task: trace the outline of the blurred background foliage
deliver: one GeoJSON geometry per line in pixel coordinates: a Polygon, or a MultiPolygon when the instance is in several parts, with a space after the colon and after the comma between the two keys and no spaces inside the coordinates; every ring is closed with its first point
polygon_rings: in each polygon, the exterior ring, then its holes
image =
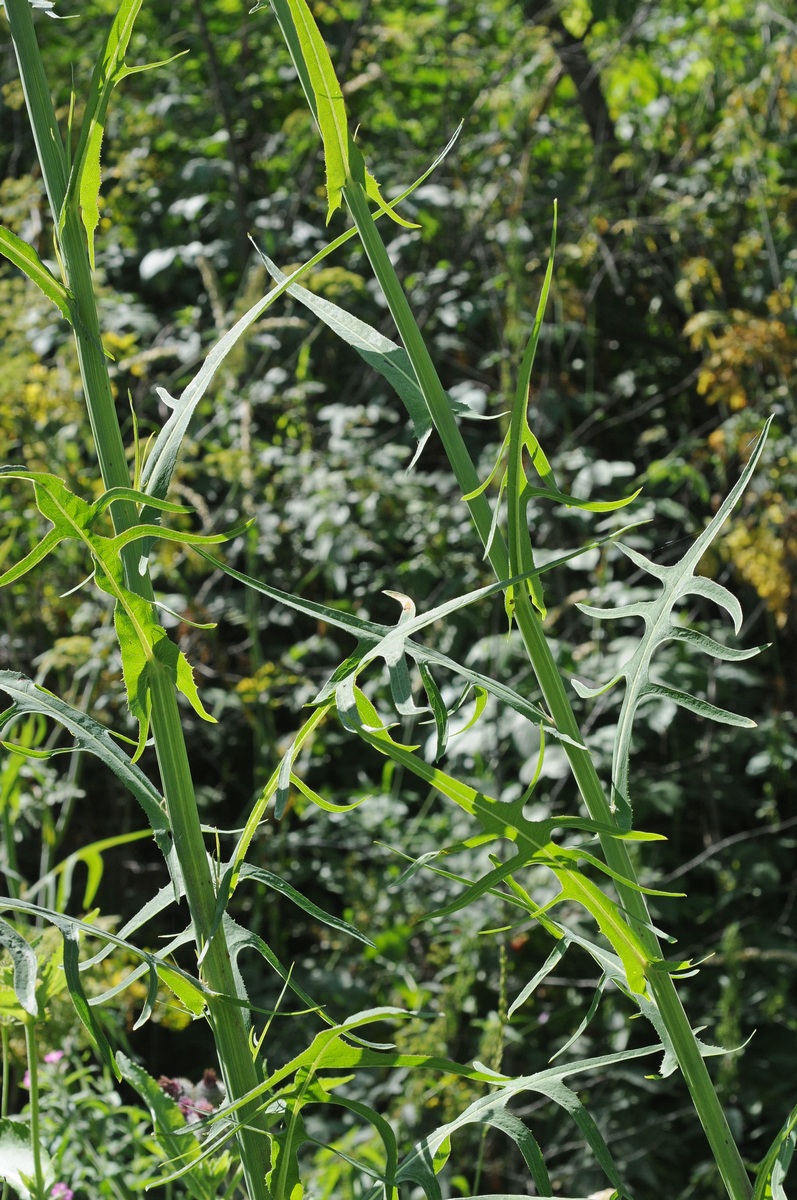
{"type": "MultiPolygon", "coordinates": [[[[644,848],[646,882],[689,894],[655,904],[656,920],[678,935],[678,957],[712,955],[682,987],[693,1022],[741,1053],[719,1060],[716,1075],[747,1157],[758,1159],[794,1101],[797,1054],[795,707],[797,703],[797,450],[794,401],[797,174],[797,26],[787,0],[563,0],[333,0],[313,7],[334,56],[360,144],[388,196],[418,177],[462,120],[455,149],[402,209],[421,229],[392,229],[390,245],[444,378],[456,397],[497,421],[463,423],[485,475],[492,465],[546,262],[555,197],[560,211],[554,286],[536,369],[531,422],[567,491],[610,498],[644,486],[632,515],[652,518],[628,539],[659,562],[675,561],[733,483],[764,417],[776,414],[762,469],[704,569],[741,595],[747,617],[740,641],[770,647],[752,662],[706,666],[673,642],[657,664],[660,677],[755,718],[759,728],[746,735],[661,704],[636,733],[635,821],[669,840],[644,848]]],[[[139,18],[130,61],[189,53],[156,74],[132,75],[117,92],[108,123],[97,263],[105,343],[133,461],[133,412],[143,440],[165,420],[154,385],[179,395],[213,341],[270,285],[247,234],[284,269],[308,259],[344,226],[326,230],[321,147],[270,12],[248,13],[246,0],[150,0],[139,18]]],[[[480,550],[433,438],[411,474],[412,436],[394,396],[300,307],[280,301],[225,365],[196,417],[173,490],[205,532],[254,517],[250,532],[227,549],[231,564],[282,588],[386,622],[397,617],[387,587],[429,606],[488,581],[480,550]]],[[[451,895],[451,882],[429,873],[402,885],[403,860],[469,836],[466,820],[328,724],[302,767],[310,784],[337,804],[370,797],[345,816],[319,812],[297,793],[282,821],[265,823],[254,858],[369,934],[377,948],[365,953],[274,895],[240,888],[237,911],[337,1016],[376,1003],[398,1003],[425,1013],[400,1034],[405,1043],[521,1073],[537,1068],[578,1029],[595,992],[594,964],[574,950],[508,1023],[505,1010],[550,951],[545,936],[490,900],[444,921],[423,919],[451,895]]],[[[239,826],[318,687],[351,647],[325,627],[268,604],[172,543],[162,546],[155,579],[218,726],[185,717],[205,819],[224,829],[239,826]],[[215,632],[195,630],[182,619],[219,622],[215,632]]],[[[0,266],[0,458],[66,476],[83,495],[98,487],[67,327],[12,269],[0,266]]],[[[24,670],[119,729],[128,726],[106,599],[81,584],[85,564],[62,557],[0,593],[2,666],[24,670]]],[[[93,762],[73,762],[64,772],[27,764],[3,791],[8,885],[23,890],[72,849],[144,823],[93,762]]],[[[704,1145],[677,1077],[658,1084],[629,1071],[590,1084],[590,1099],[629,1182],[643,1194],[714,1195],[704,1145]]],[[[594,550],[546,577],[549,633],[564,673],[607,679],[639,633],[630,623],[590,624],[573,602],[623,603],[634,577],[625,558],[594,550]]],[[[0,206],[3,222],[52,260],[52,239],[7,32],[0,16],[0,206]]],[[[449,770],[510,799],[532,779],[537,751],[515,716],[489,706],[479,722],[450,743],[449,770]]],[[[498,606],[469,608],[429,635],[439,648],[534,695],[536,687],[498,606]]],[[[75,87],[78,113],[113,0],[89,0],[70,21],[38,21],[61,120],[75,87]]],[[[392,334],[362,252],[351,241],[304,283],[392,334]]],[[[98,899],[104,915],[128,916],[166,876],[144,841],[112,853],[98,899]]],[[[413,1137],[462,1106],[460,1088],[390,1079],[367,1088],[413,1137]]],[[[544,1105],[518,1110],[529,1119],[563,1194],[603,1186],[602,1178],[544,1105]]],[[[640,1037],[623,997],[608,992],[569,1053],[600,1053],[640,1037]]],[[[153,1073],[175,1074],[204,1053],[191,1030],[169,1035],[161,1023],[129,1037],[153,1073]]],[[[533,514],[541,562],[577,545],[596,528],[594,516],[542,507],[533,514]]],[[[21,556],[40,534],[30,491],[3,487],[0,557],[21,556]]],[[[522,1188],[523,1168],[492,1135],[469,1149],[485,1191],[522,1188]]],[[[538,812],[573,812],[574,788],[555,744],[545,754],[538,812]]],[[[580,706],[604,776],[608,776],[618,695],[580,706]]],[[[319,1195],[356,1195],[319,1151],[319,1195]]],[[[299,1049],[305,1034],[277,1017],[275,1059],[299,1049]]],[[[267,1007],[278,998],[278,979],[251,978],[252,1001],[267,1007]]],[[[361,1133],[340,1124],[351,1153],[369,1158],[361,1133]]],[[[694,606],[683,617],[716,632],[715,614],[694,606]]],[[[468,1175],[450,1182],[454,1195],[477,1187],[468,1175]]],[[[425,741],[429,730],[407,726],[404,740],[425,741]]]]}

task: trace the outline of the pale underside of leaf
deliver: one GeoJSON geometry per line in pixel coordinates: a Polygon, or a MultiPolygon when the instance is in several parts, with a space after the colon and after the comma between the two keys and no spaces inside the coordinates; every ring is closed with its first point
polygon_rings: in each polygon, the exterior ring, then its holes
{"type": "Polygon", "coordinates": [[[679,619],[675,606],[691,596],[699,596],[715,604],[730,616],[737,634],[744,617],[738,599],[721,584],[696,573],[705,551],[718,534],[745,490],[760,458],[771,422],[771,417],[766,423],[739,479],[709,523],[677,564],[667,565],[655,563],[631,547],[618,543],[618,547],[635,566],[656,578],[661,583],[661,592],[655,600],[640,600],[610,610],[587,605],[579,606],[586,614],[598,619],[640,618],[644,623],[644,633],[629,661],[608,683],[591,687],[574,680],[574,688],[580,695],[594,697],[624,678],[626,687],[619,718],[612,767],[612,806],[623,828],[631,828],[632,814],[628,782],[633,722],[640,703],[650,697],[668,700],[700,717],[743,728],[750,728],[755,724],[744,716],[717,707],[704,700],[653,681],[650,675],[652,659],[657,648],[668,641],[679,640],[710,656],[727,661],[738,661],[752,656],[762,648],[744,649],[727,648],[700,631],[686,628],[679,619]]]}

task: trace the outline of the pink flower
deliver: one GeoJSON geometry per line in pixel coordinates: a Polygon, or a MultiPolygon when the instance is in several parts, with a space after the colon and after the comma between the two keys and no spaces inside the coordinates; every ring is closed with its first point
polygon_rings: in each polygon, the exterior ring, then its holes
{"type": "MultiPolygon", "coordinates": [[[[45,1054],[43,1060],[45,1063],[52,1064],[59,1062],[65,1055],[64,1050],[54,1050],[45,1054]]],[[[55,1186],[61,1186],[60,1184],[55,1186]]]]}
{"type": "Polygon", "coordinates": [[[64,1182],[57,1182],[51,1189],[50,1195],[53,1200],[73,1200],[73,1192],[64,1182]]]}

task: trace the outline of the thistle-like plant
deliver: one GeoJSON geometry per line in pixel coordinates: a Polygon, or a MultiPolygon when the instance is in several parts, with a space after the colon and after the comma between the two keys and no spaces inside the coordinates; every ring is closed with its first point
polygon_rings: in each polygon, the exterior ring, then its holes
{"type": "MultiPolygon", "coordinates": [[[[510,425],[493,471],[481,480],[459,430],[461,411],[444,390],[381,236],[378,221],[407,222],[381,192],[349,130],[343,93],[306,0],[270,0],[323,140],[329,218],[345,205],[355,226],[289,277],[266,261],[277,284],[221,338],[179,398],[159,390],[171,413],[131,479],[102,349],[92,280],[104,124],[114,86],[135,70],[125,60],[141,0],[121,0],[94,73],[80,130],[62,133],[53,110],[28,0],[4,0],[50,205],[60,278],[26,242],[0,230],[0,250],[42,290],[72,325],[102,478],[99,499],[79,498],[54,476],[7,467],[3,476],[33,485],[39,512],[52,526],[35,549],[0,578],[0,584],[18,580],[68,538],[83,544],[93,582],[113,603],[129,709],[139,728],[132,756],[96,720],[17,673],[0,673],[0,685],[12,702],[4,717],[7,745],[18,719],[39,713],[64,728],[74,749],[95,754],[140,802],[167,863],[171,881],[105,941],[136,951],[148,981],[147,1020],[162,983],[196,1016],[208,1017],[228,1098],[210,1117],[201,1145],[181,1126],[142,1069],[112,1051],[80,980],[79,938],[92,924],[16,894],[1,901],[6,911],[52,923],[63,935],[64,980],[99,1053],[145,1097],[172,1162],[161,1182],[187,1176],[192,1195],[210,1197],[229,1185],[228,1141],[236,1136],[243,1189],[251,1200],[290,1200],[303,1194],[301,1147],[312,1138],[303,1114],[315,1106],[335,1105],[374,1127],[384,1151],[380,1169],[363,1168],[363,1194],[397,1200],[402,1184],[413,1184],[436,1199],[453,1132],[470,1123],[494,1126],[518,1145],[540,1196],[554,1191],[536,1138],[506,1106],[520,1092],[542,1093],[571,1116],[618,1195],[627,1195],[602,1133],[564,1079],[650,1054],[663,1054],[662,1074],[681,1069],[730,1200],[747,1200],[753,1189],[703,1060],[715,1050],[699,1042],[681,1005],[674,981],[687,964],[666,959],[627,848],[650,838],[632,827],[628,781],[632,723],[645,697],[663,694],[709,718],[744,722],[652,679],[651,658],[661,642],[677,638],[719,658],[747,657],[752,651],[728,649],[673,619],[674,607],[689,593],[717,601],[739,623],[739,607],[727,591],[695,574],[696,564],[750,481],[765,434],[723,506],[679,565],[659,568],[627,547],[623,552],[660,581],[661,595],[606,615],[641,616],[646,627],[638,648],[622,672],[626,685],[611,782],[599,778],[544,632],[545,599],[530,529],[534,505],[543,501],[599,513],[621,508],[635,497],[586,502],[561,490],[529,420],[529,385],[553,271],[553,246],[532,331],[518,372],[510,425]],[[299,776],[297,761],[323,721],[335,715],[356,736],[425,782],[472,819],[473,834],[407,868],[435,870],[460,888],[447,913],[488,895],[539,922],[555,941],[553,953],[512,1004],[519,1008],[572,943],[584,948],[601,968],[601,988],[610,981],[627,994],[653,1026],[656,1042],[642,1049],[546,1067],[514,1079],[438,1056],[409,1054],[370,1039],[371,1027],[408,1014],[384,1007],[341,1017],[320,1005],[266,943],[232,917],[229,904],[239,887],[263,884],[343,934],[366,940],[352,925],[322,910],[278,875],[246,861],[249,847],[270,803],[280,816],[292,786],[323,808],[333,807],[299,776]],[[407,408],[421,449],[432,428],[437,430],[496,581],[419,615],[413,599],[394,592],[402,611],[396,626],[384,626],[287,593],[232,569],[208,552],[226,536],[178,533],[162,526],[163,516],[186,511],[166,498],[180,449],[197,406],[225,358],[253,323],[287,291],[304,304],[389,381],[407,408]],[[315,697],[313,710],[275,770],[228,857],[207,852],[175,692],[181,692],[201,718],[208,718],[186,659],[159,622],[147,559],[162,539],[181,540],[260,595],[348,632],[357,645],[315,697]],[[476,697],[476,719],[487,696],[524,717],[544,756],[546,739],[559,739],[583,800],[584,813],[533,820],[524,811],[534,787],[509,804],[457,779],[441,767],[452,716],[468,691],[476,697]],[[459,609],[500,595],[522,641],[542,692],[540,703],[416,640],[416,634],[459,609]],[[346,1088],[357,1071],[438,1071],[488,1091],[407,1153],[384,1115],[346,1088]],[[356,233],[361,240],[398,330],[401,346],[298,286],[304,272],[356,233]],[[252,1010],[238,960],[255,952],[282,979],[283,993],[321,1026],[309,1046],[284,1064],[271,1066],[269,1036],[276,1013],[252,1010]],[[436,732],[434,763],[392,735],[392,725],[365,694],[362,676],[379,661],[385,662],[396,718],[429,715],[436,732]],[[156,954],[135,947],[146,924],[185,896],[192,923],[156,954]],[[447,871],[449,853],[489,846],[491,868],[475,879],[447,871]],[[590,936],[568,926],[555,910],[562,900],[577,904],[595,926],[590,936]],[[559,889],[541,904],[531,894],[527,869],[543,867],[559,889]],[[161,787],[149,781],[137,762],[151,732],[156,750],[161,787]],[[458,677],[462,690],[456,704],[447,704],[437,676],[458,677]],[[194,948],[196,973],[176,966],[170,955],[187,944],[194,948]]],[[[0,938],[13,959],[13,990],[25,1012],[34,1015],[34,950],[13,926],[3,921],[0,938]]],[[[778,1193],[794,1136],[793,1113],[758,1174],[755,1197],[778,1193]]]]}

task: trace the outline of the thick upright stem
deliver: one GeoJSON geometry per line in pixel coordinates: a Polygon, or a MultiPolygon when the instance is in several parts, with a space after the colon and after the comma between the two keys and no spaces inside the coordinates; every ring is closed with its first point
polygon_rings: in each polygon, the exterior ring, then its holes
{"type": "Polygon", "coordinates": [[[34,1022],[25,1021],[25,1036],[28,1067],[31,1142],[34,1167],[34,1200],[44,1200],[44,1180],[41,1151],[41,1137],[39,1119],[38,1052],[34,1022]]]}
{"type": "MultiPolygon", "coordinates": [[[[209,942],[215,911],[215,889],[201,830],[173,679],[165,666],[157,661],[152,664],[152,724],[167,809],[199,951],[209,942]]],[[[66,284],[75,296],[74,332],[86,402],[104,487],[130,486],[130,476],[103,350],[87,249],[77,209],[67,212],[60,238],[60,250],[66,284]]],[[[67,162],[49,91],[28,0],[4,0],[31,122],[56,229],[67,190],[67,162]]],[[[202,974],[215,997],[209,1003],[210,1021],[229,1100],[241,1099],[261,1083],[260,1074],[249,1050],[247,1014],[233,999],[239,994],[223,927],[219,928],[205,954],[202,974]]],[[[242,1109],[247,1126],[239,1131],[238,1140],[250,1200],[270,1200],[264,1177],[271,1163],[265,1124],[253,1108],[242,1109]]],[[[133,543],[124,551],[127,586],[148,600],[154,599],[150,577],[139,573],[137,548],[133,543]]],[[[135,504],[126,501],[112,506],[117,533],[139,523],[135,504]]]]}
{"type": "MultiPolygon", "coordinates": [[[[354,182],[343,191],[365,249],[415,371],[454,475],[464,495],[474,492],[481,483],[424,340],[371,215],[363,188],[354,182]]],[[[753,1190],[695,1037],[669,974],[655,969],[648,974],[648,984],[658,1006],[730,1200],[749,1200],[753,1190]]],[[[614,818],[591,756],[583,744],[581,733],[539,617],[523,589],[516,589],[515,617],[539,686],[557,729],[571,740],[562,743],[590,818],[614,825],[614,818]]],[[[631,927],[655,962],[664,958],[651,924],[645,897],[635,888],[636,874],[623,841],[603,835],[600,840],[606,862],[628,885],[616,881],[619,898],[631,927]]],[[[486,496],[481,492],[466,502],[497,579],[507,579],[510,574],[508,549],[500,530],[492,530],[492,513],[486,496]]]]}
{"type": "MultiPolygon", "coordinates": [[[[249,1047],[248,1013],[227,998],[236,998],[237,990],[233,967],[223,927],[219,927],[206,947],[215,916],[216,894],[210,864],[197,815],[195,795],[175,693],[175,685],[168,668],[156,660],[151,664],[152,724],[162,782],[168,805],[176,852],[182,868],[188,904],[198,950],[203,952],[202,976],[216,995],[208,1001],[208,1009],[228,1098],[241,1098],[260,1083],[249,1047]]],[[[269,1142],[254,1104],[241,1108],[237,1118],[248,1126],[239,1140],[242,1161],[252,1200],[266,1196],[265,1176],[270,1166],[269,1142]]]]}

